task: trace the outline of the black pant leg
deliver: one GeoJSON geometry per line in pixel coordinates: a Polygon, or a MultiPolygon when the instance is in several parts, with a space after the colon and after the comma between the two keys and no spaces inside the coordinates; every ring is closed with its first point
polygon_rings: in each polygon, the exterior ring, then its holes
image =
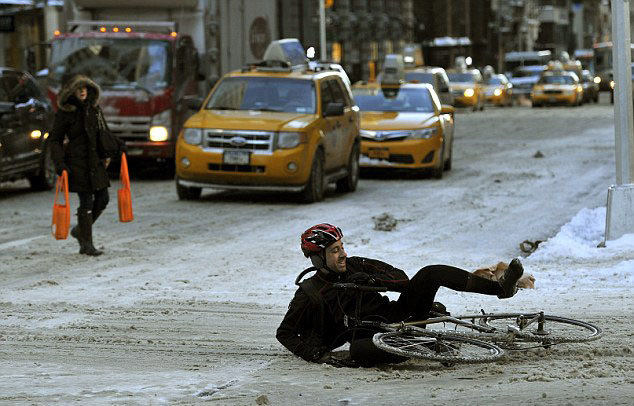
{"type": "Polygon", "coordinates": [[[79,202],[78,213],[83,213],[92,212],[94,204],[94,196],[92,192],[78,192],[79,202]]]}
{"type": "Polygon", "coordinates": [[[496,282],[474,275],[470,272],[456,267],[445,265],[433,265],[422,268],[410,281],[406,289],[399,297],[396,308],[400,311],[401,320],[411,317],[419,319],[427,319],[436,294],[438,290],[441,286],[457,291],[466,291],[490,295],[498,295],[501,291],[501,286],[496,282]]]}
{"type": "Polygon", "coordinates": [[[104,188],[94,192],[94,196],[93,211],[101,213],[105,209],[109,202],[109,195],[108,188],[104,188]]]}
{"type": "Polygon", "coordinates": [[[372,367],[379,364],[398,363],[406,361],[408,358],[386,352],[381,350],[374,345],[371,338],[358,338],[351,342],[349,351],[350,353],[350,358],[357,362],[361,367],[372,367]]]}

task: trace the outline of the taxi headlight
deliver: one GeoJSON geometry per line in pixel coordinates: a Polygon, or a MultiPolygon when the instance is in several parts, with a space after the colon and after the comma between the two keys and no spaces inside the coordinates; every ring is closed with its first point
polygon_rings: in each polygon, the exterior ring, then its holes
{"type": "Polygon", "coordinates": [[[296,147],[306,140],[304,138],[304,133],[294,132],[279,132],[278,135],[277,147],[281,149],[291,149],[296,147]]]}
{"type": "Polygon", "coordinates": [[[435,128],[427,128],[415,130],[410,131],[410,135],[406,138],[411,139],[428,139],[436,135],[438,131],[438,129],[434,127],[435,128]]]}
{"type": "Polygon", "coordinates": [[[185,142],[191,145],[200,145],[202,141],[202,129],[198,128],[185,128],[183,134],[183,138],[185,142]]]}
{"type": "Polygon", "coordinates": [[[502,90],[498,88],[499,89],[495,89],[494,91],[494,95],[496,96],[500,96],[502,94],[502,90]]]}
{"type": "Polygon", "coordinates": [[[612,79],[610,82],[610,88],[613,89],[615,88],[615,83],[612,79]]]}
{"type": "Polygon", "coordinates": [[[474,90],[474,89],[469,88],[464,91],[464,96],[467,97],[473,97],[475,93],[474,90]]]}
{"type": "Polygon", "coordinates": [[[593,81],[595,82],[593,83],[600,84],[601,80],[601,78],[597,76],[598,77],[594,77],[593,81]]]}
{"type": "Polygon", "coordinates": [[[151,141],[156,142],[160,142],[165,141],[169,138],[169,134],[168,129],[164,126],[152,126],[150,129],[149,138],[151,141]]]}
{"type": "Polygon", "coordinates": [[[583,87],[581,86],[577,86],[576,90],[577,92],[581,92],[583,91],[583,87]]]}

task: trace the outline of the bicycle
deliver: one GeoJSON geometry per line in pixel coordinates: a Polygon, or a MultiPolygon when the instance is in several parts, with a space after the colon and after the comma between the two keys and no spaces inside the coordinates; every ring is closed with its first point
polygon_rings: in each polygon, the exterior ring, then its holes
{"type": "Polygon", "coordinates": [[[373,344],[378,348],[390,353],[407,357],[439,361],[443,364],[449,366],[459,363],[471,363],[494,362],[502,358],[507,350],[524,350],[536,347],[550,347],[557,344],[587,342],[599,339],[603,331],[598,327],[586,322],[557,316],[547,315],[543,312],[515,313],[488,313],[452,316],[448,314],[430,313],[433,317],[424,320],[389,323],[360,319],[360,311],[362,292],[386,292],[388,288],[358,285],[353,283],[336,283],[332,286],[339,289],[350,289],[356,292],[355,315],[350,317],[346,315],[345,321],[348,328],[365,328],[379,330],[373,337],[373,344]]]}

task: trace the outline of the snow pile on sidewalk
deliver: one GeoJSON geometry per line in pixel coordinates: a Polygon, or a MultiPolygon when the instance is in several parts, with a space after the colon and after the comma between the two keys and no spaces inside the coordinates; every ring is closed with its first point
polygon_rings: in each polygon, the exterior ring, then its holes
{"type": "Polygon", "coordinates": [[[606,214],[606,208],[583,209],[553,237],[542,243],[537,251],[523,261],[526,269],[534,273],[537,278],[537,287],[542,289],[542,295],[555,291],[565,295],[574,295],[573,290],[594,290],[596,295],[601,295],[601,290],[610,289],[622,290],[622,296],[626,301],[625,306],[634,306],[631,292],[634,285],[634,234],[627,234],[616,240],[606,242],[605,247],[597,247],[603,242],[606,214]]]}

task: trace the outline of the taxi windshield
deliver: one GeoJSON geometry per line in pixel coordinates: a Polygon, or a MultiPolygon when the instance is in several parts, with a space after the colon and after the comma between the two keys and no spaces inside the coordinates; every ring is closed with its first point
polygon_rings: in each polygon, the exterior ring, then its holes
{"type": "Polygon", "coordinates": [[[487,82],[488,85],[501,85],[505,84],[500,78],[496,77],[491,77],[487,82]]]}
{"type": "Polygon", "coordinates": [[[448,73],[448,75],[450,82],[465,83],[473,83],[477,80],[476,79],[475,75],[470,73],[448,73]]]}
{"type": "Polygon", "coordinates": [[[554,84],[567,85],[571,85],[575,83],[574,79],[570,76],[560,75],[554,76],[556,75],[547,75],[549,76],[544,76],[537,82],[540,84],[554,84]]]}
{"type": "Polygon", "coordinates": [[[353,94],[358,106],[361,111],[403,112],[434,112],[433,102],[429,91],[425,88],[363,88],[361,89],[353,89],[353,94]]]}
{"type": "Polygon", "coordinates": [[[433,73],[411,72],[405,74],[405,79],[407,82],[424,83],[428,83],[433,84],[433,73]]]}
{"type": "Polygon", "coordinates": [[[297,79],[289,79],[262,77],[236,77],[224,79],[219,83],[205,108],[212,110],[251,110],[275,112],[287,112],[307,114],[315,114],[316,108],[315,86],[311,80],[297,79]]]}

